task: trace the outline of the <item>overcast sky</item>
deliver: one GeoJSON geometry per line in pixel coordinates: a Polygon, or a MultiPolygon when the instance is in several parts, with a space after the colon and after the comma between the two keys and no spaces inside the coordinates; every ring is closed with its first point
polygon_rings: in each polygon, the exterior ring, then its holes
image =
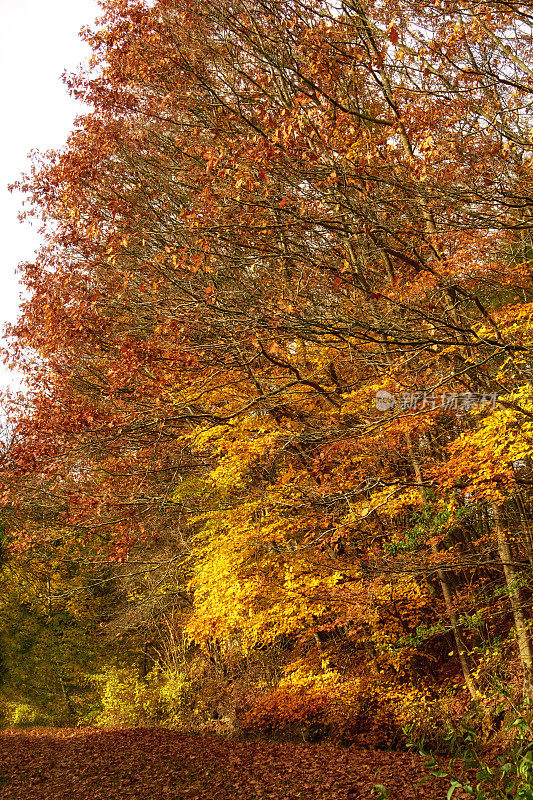
{"type": "MultiPolygon", "coordinates": [[[[34,228],[18,222],[17,213],[20,208],[21,196],[17,194],[10,195],[6,187],[28,168],[27,153],[33,149],[58,148],[64,143],[76,116],[83,111],[83,107],[69,98],[59,76],[66,70],[71,71],[88,58],[88,50],[76,35],[82,26],[93,23],[100,9],[94,0],[0,0],[0,92],[3,122],[0,126],[0,227],[2,238],[0,269],[0,325],[16,320],[20,292],[15,269],[20,261],[31,260],[39,241],[34,228]]],[[[0,368],[0,384],[17,384],[17,379],[0,368]]]]}

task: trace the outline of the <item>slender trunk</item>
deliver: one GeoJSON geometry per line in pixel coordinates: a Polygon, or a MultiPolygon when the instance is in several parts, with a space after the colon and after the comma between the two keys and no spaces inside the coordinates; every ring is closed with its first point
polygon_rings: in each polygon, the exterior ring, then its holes
{"type": "MultiPolygon", "coordinates": [[[[452,593],[445,571],[441,569],[437,569],[437,574],[444,599],[447,613],[452,629],[456,650],[463,674],[465,683],[473,701],[479,700],[479,692],[470,672],[470,668],[467,657],[467,651],[459,632],[459,622],[454,607],[452,593]]],[[[405,434],[406,439],[414,472],[417,480],[419,492],[425,503],[427,498],[423,484],[420,464],[415,454],[409,434],[405,434]]],[[[436,542],[432,540],[431,545],[431,551],[433,555],[438,555],[438,546],[436,542]]]]}
{"type": "MultiPolygon", "coordinates": [[[[452,629],[455,646],[467,688],[473,701],[477,702],[479,698],[479,693],[471,672],[467,657],[467,651],[459,632],[459,622],[454,608],[452,592],[444,570],[438,569],[437,574],[441,588],[449,621],[452,629]]],[[[425,503],[427,499],[423,484],[422,475],[420,464],[414,450],[410,434],[406,432],[405,437],[412,465],[417,481],[419,494],[425,503]]],[[[438,555],[438,544],[432,540],[431,549],[433,555],[438,555]]],[[[383,348],[388,361],[390,357],[387,348],[387,344],[383,342],[383,348]]]]}
{"type": "Polygon", "coordinates": [[[531,567],[533,568],[533,541],[531,529],[527,516],[527,512],[522,499],[519,493],[514,499],[515,504],[519,515],[523,534],[523,541],[531,567]]]}
{"type": "Polygon", "coordinates": [[[506,584],[509,594],[510,603],[513,614],[521,664],[523,672],[523,697],[533,701],[533,650],[528,623],[525,617],[515,567],[514,569],[512,550],[503,527],[500,509],[494,504],[493,508],[499,555],[503,565],[506,584]]]}
{"type": "Polygon", "coordinates": [[[75,717],[75,710],[69,693],[64,683],[62,676],[60,674],[59,680],[63,697],[67,705],[71,717],[75,717]]]}

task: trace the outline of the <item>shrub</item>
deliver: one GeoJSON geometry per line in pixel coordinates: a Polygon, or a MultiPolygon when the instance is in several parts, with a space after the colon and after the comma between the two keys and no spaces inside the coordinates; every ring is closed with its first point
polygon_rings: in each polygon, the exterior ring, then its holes
{"type": "MultiPolygon", "coordinates": [[[[145,724],[161,724],[180,729],[190,728],[193,724],[193,715],[196,698],[195,687],[187,674],[179,671],[165,672],[156,668],[143,678],[137,670],[112,667],[95,679],[100,686],[100,700],[101,710],[94,719],[95,724],[102,726],[135,726],[145,724]]],[[[90,706],[94,711],[94,703],[90,706]]]]}
{"type": "Polygon", "coordinates": [[[163,674],[159,694],[164,723],[174,728],[185,729],[192,726],[193,715],[196,697],[194,684],[184,672],[170,672],[163,674]]]}
{"type": "Polygon", "coordinates": [[[101,696],[102,710],[95,721],[97,725],[108,726],[132,726],[153,723],[162,721],[160,693],[160,680],[159,673],[155,671],[142,679],[137,670],[111,667],[96,679],[101,685],[101,696]]]}

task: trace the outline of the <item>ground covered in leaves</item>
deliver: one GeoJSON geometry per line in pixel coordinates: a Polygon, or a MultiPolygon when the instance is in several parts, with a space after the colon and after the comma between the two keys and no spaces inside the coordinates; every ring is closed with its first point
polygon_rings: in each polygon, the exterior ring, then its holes
{"type": "Polygon", "coordinates": [[[157,800],[171,798],[197,800],[255,800],[260,797],[275,800],[352,800],[372,797],[372,787],[378,783],[386,786],[391,797],[400,800],[445,797],[447,786],[441,781],[426,782],[416,788],[424,773],[422,758],[410,754],[336,748],[328,745],[226,740],[214,737],[187,735],[163,729],[138,728],[134,729],[41,729],[4,731],[0,736],[0,800],[157,800]]]}

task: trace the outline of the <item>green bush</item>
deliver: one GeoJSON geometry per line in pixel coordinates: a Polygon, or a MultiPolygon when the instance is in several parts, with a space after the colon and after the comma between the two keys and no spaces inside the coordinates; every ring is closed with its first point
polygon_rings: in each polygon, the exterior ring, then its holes
{"type": "Polygon", "coordinates": [[[194,710],[196,695],[193,684],[186,674],[179,672],[163,673],[163,681],[160,688],[160,702],[162,707],[165,724],[175,728],[187,728],[191,726],[194,710]]]}
{"type": "Polygon", "coordinates": [[[463,766],[476,775],[472,780],[455,775],[438,763],[433,755],[420,750],[428,759],[426,767],[433,776],[448,779],[449,785],[447,800],[451,800],[456,790],[461,790],[463,796],[468,796],[476,800],[533,800],[533,731],[526,717],[519,714],[508,724],[509,741],[506,753],[487,762],[477,751],[475,731],[471,732],[470,743],[461,743],[462,737],[458,737],[456,755],[460,757],[463,766]]]}
{"type": "Polygon", "coordinates": [[[108,726],[134,726],[142,724],[148,724],[162,721],[159,674],[155,671],[147,675],[145,679],[141,678],[137,670],[131,669],[111,667],[96,679],[101,685],[101,696],[102,710],[95,721],[97,725],[108,726]]]}
{"type": "Polygon", "coordinates": [[[111,667],[95,679],[100,685],[100,700],[102,711],[96,716],[95,724],[102,726],[133,726],[147,724],[161,724],[176,728],[190,727],[195,701],[195,695],[192,683],[183,672],[163,672],[159,669],[155,669],[143,678],[137,670],[111,667]]]}

